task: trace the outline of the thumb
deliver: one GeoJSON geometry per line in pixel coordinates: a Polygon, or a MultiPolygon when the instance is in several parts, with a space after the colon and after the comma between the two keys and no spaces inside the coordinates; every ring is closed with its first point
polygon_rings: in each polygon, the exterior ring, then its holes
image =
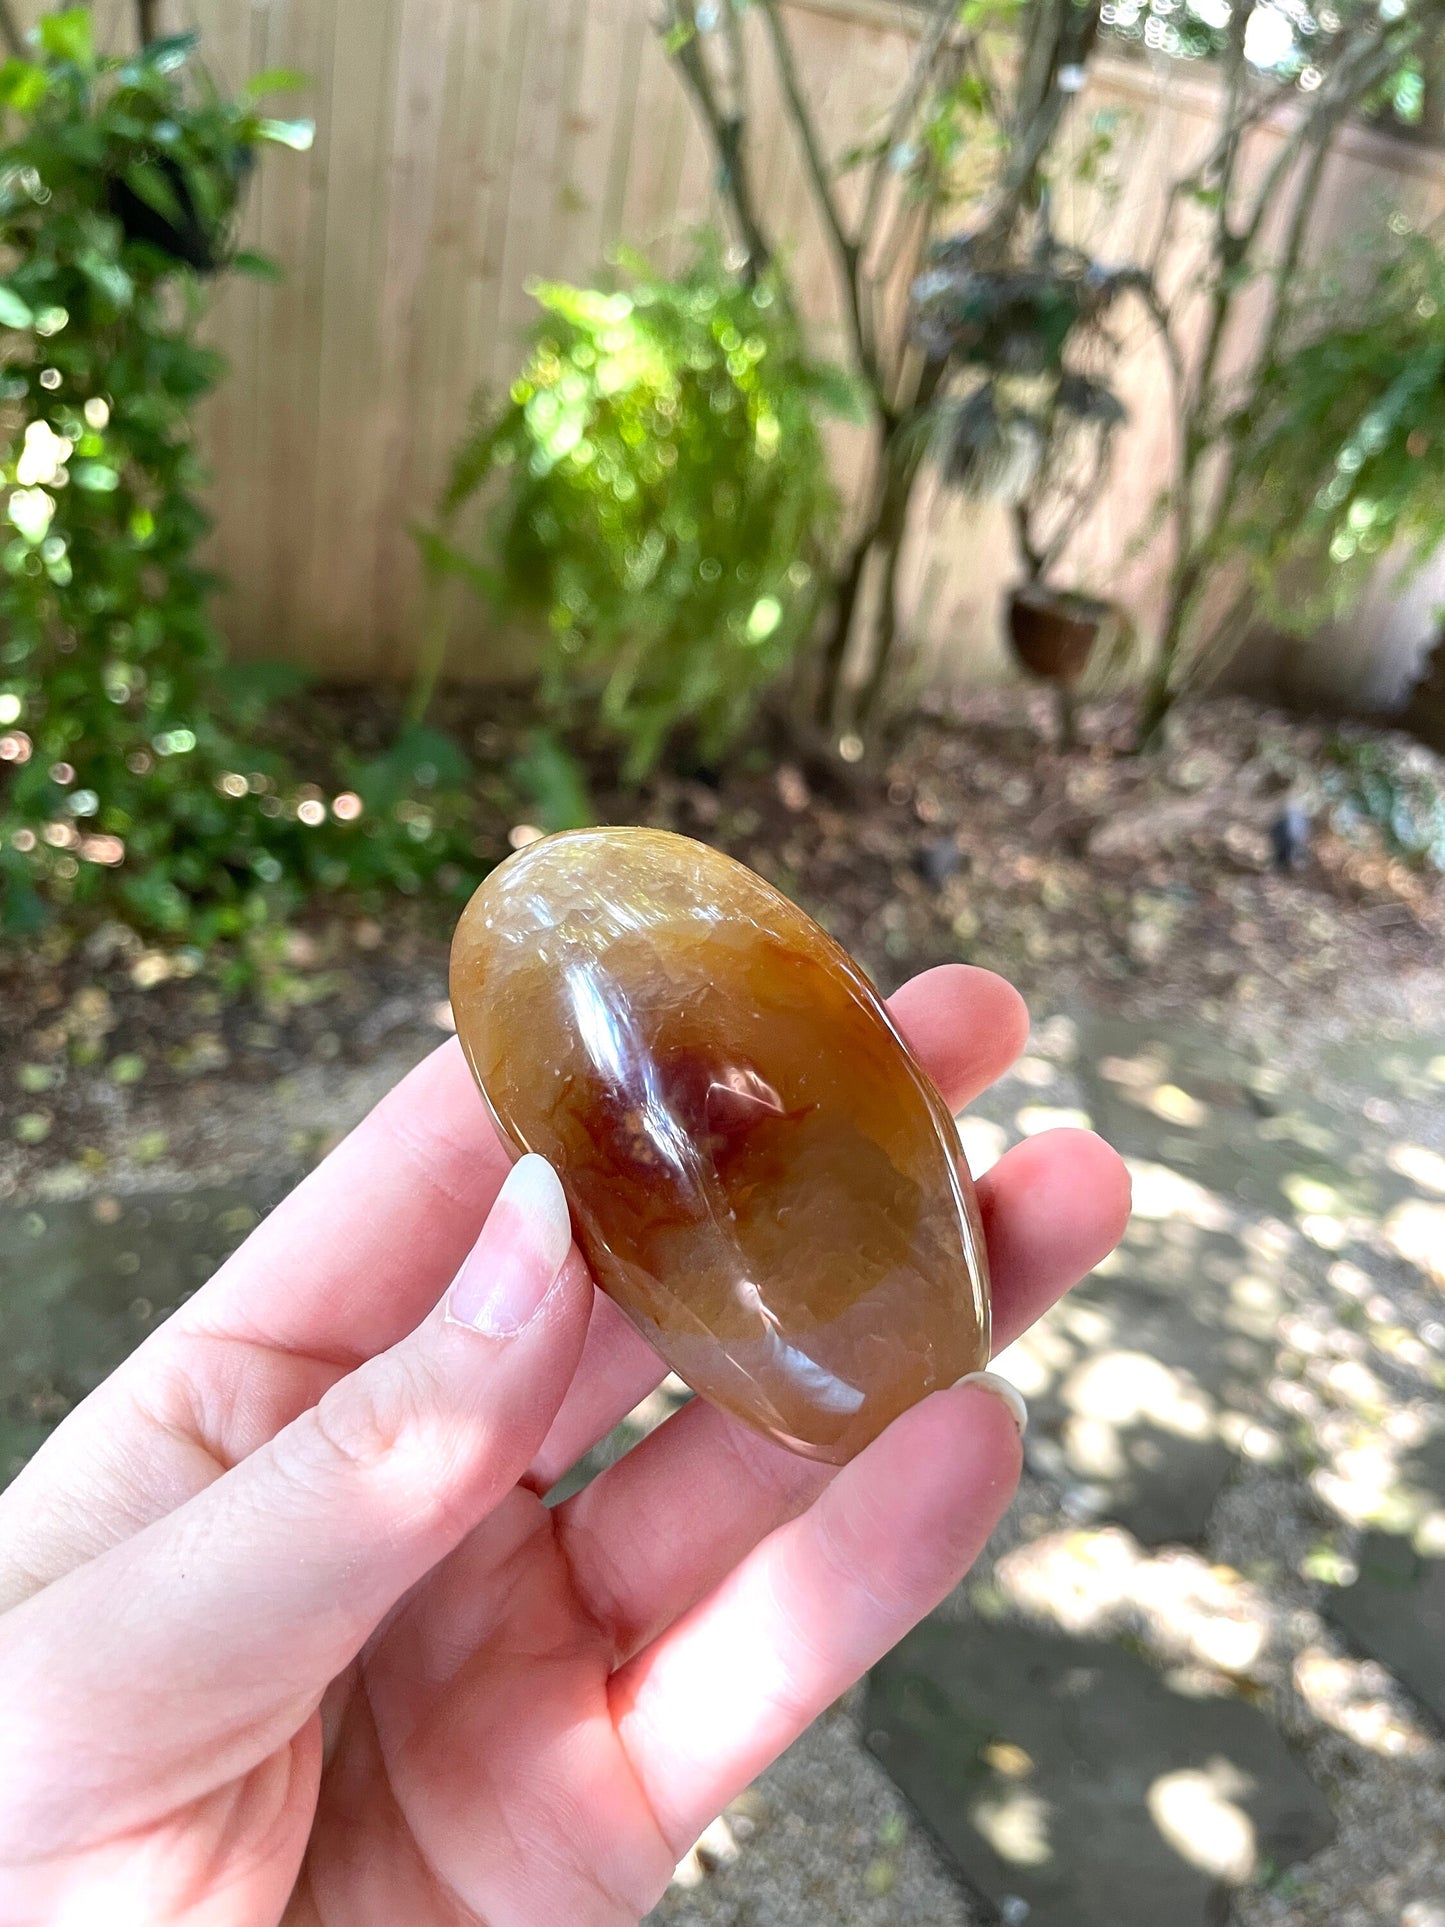
{"type": "Polygon", "coordinates": [[[142,1734],[145,1784],[133,1793],[150,1812],[158,1795],[169,1804],[244,1773],[292,1735],[398,1599],[505,1498],[543,1441],[579,1362],[594,1293],[584,1263],[571,1249],[568,1210],[558,1179],[545,1160],[529,1154],[514,1167],[446,1300],[406,1340],[362,1365],[265,1446],[183,1507],[44,1590],[0,1621],[0,1678],[26,1729],[24,1743],[4,1749],[10,1760],[25,1761],[26,1788],[0,1785],[0,1805],[31,1806],[46,1777],[35,1762],[58,1747],[69,1777],[58,1797],[82,1812],[87,1787],[122,1799],[142,1734]]]}

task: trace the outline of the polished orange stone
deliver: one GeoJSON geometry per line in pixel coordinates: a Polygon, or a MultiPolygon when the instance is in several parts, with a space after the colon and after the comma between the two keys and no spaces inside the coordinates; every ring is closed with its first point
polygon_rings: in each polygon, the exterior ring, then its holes
{"type": "Polygon", "coordinates": [[[990,1342],[986,1258],[973,1191],[950,1114],[861,971],[824,931],[779,892],[733,859],[680,836],[644,829],[602,829],[546,837],[514,855],[487,878],[460,919],[452,950],[451,995],[461,1041],[495,1118],[509,1143],[553,1162],[569,1199],[576,1238],[600,1283],[689,1386],[782,1443],[812,1458],[842,1464],[916,1400],[985,1365],[990,1342]]]}

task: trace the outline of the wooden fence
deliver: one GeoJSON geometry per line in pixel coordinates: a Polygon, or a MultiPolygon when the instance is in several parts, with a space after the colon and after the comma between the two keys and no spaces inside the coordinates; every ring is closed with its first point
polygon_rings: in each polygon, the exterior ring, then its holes
{"type": "MultiPolygon", "coordinates": [[[[200,27],[209,64],[229,85],[267,67],[301,69],[313,82],[292,110],[314,115],[319,133],[312,154],[268,153],[250,195],[246,241],[280,259],[285,283],[227,285],[212,326],[233,371],[207,422],[218,565],[229,579],[225,622],[238,651],[292,657],[343,677],[404,676],[415,657],[420,570],[408,526],[428,512],[478,386],[504,387],[517,365],[531,277],[586,278],[620,238],[676,260],[690,230],[713,211],[709,156],[689,104],[652,31],[653,0],[165,0],[165,25],[200,27]]],[[[987,677],[1002,670],[996,610],[1013,568],[1003,520],[936,497],[925,502],[910,567],[916,619],[939,677],[987,677]]],[[[829,151],[839,153],[876,126],[908,65],[915,14],[900,0],[789,0],[788,22],[829,151]]],[[[1088,102],[1126,105],[1139,124],[1127,189],[1114,208],[1065,209],[1101,252],[1134,250],[1181,151],[1207,138],[1213,97],[1209,80],[1117,61],[1100,63],[1088,102]]],[[[1078,563],[1094,584],[1119,588],[1146,620],[1158,594],[1162,555],[1129,547],[1168,466],[1162,371],[1142,332],[1125,381],[1134,410],[1114,487],[1081,538],[1078,563]]],[[[752,62],[757,173],[772,228],[794,248],[794,270],[822,349],[843,352],[838,294],[768,60],[752,62]]],[[[1339,231],[1388,203],[1418,210],[1445,202],[1439,159],[1361,131],[1346,136],[1323,199],[1339,231]]],[[[1440,585],[1429,579],[1402,604],[1383,594],[1306,676],[1377,694],[1405,673],[1440,585]]],[[[476,610],[463,621],[452,663],[463,674],[503,673],[516,655],[476,610]]],[[[98,27],[117,44],[133,29],[130,0],[98,0],[98,27]]],[[[846,437],[838,443],[845,474],[856,455],[846,437]]],[[[1279,132],[1259,136],[1261,160],[1279,132]]]]}

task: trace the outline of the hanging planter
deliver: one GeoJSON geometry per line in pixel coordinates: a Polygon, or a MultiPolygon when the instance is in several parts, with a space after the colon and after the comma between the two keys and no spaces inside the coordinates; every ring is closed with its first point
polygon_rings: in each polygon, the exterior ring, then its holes
{"type": "Polygon", "coordinates": [[[231,225],[247,177],[254,163],[254,149],[239,146],[203,176],[194,168],[189,173],[167,154],[134,161],[123,174],[110,175],[106,184],[107,203],[129,241],[144,243],[201,274],[213,274],[226,265],[231,251],[231,225]],[[204,186],[204,207],[193,183],[204,186]]]}
{"type": "Polygon", "coordinates": [[[1035,583],[1016,588],[1009,597],[1007,613],[1008,634],[1014,655],[1028,674],[1058,685],[1072,687],[1080,681],[1088,667],[1100,633],[1114,611],[1108,602],[1067,591],[1056,591],[1035,583]]]}

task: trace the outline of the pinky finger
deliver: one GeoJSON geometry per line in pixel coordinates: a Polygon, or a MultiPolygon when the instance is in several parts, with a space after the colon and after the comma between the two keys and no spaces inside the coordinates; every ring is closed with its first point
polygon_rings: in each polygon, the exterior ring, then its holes
{"type": "Polygon", "coordinates": [[[959,1582],[1014,1495],[1022,1460],[1018,1424],[1005,1401],[983,1386],[964,1384],[915,1406],[839,1474],[810,1510],[766,1538],[707,1599],[613,1676],[612,1710],[624,1749],[674,1856],[682,1855],[721,1809],[959,1582]]]}

